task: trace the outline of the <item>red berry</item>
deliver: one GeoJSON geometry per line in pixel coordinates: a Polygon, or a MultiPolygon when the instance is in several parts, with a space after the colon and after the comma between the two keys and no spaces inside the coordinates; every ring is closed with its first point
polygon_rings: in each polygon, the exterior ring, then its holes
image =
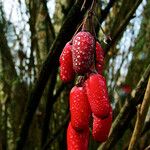
{"type": "Polygon", "coordinates": [[[87,92],[88,100],[90,104],[92,112],[98,117],[104,118],[108,116],[109,114],[109,109],[110,105],[109,102],[108,93],[106,84],[106,80],[105,79],[102,75],[98,74],[94,74],[90,75],[88,79],[86,81],[86,88],[87,92]]]}
{"type": "Polygon", "coordinates": [[[95,116],[92,117],[94,117],[93,120],[93,128],[92,133],[93,137],[96,141],[103,142],[107,140],[109,132],[111,127],[112,121],[112,108],[110,108],[110,112],[108,117],[103,119],[99,118],[95,116]]]}
{"type": "Polygon", "coordinates": [[[102,74],[103,69],[103,65],[99,63],[96,63],[96,71],[100,74],[102,74]]]}
{"type": "Polygon", "coordinates": [[[88,150],[89,133],[89,128],[87,128],[84,130],[80,132],[78,132],[75,130],[74,129],[71,124],[70,122],[67,130],[67,150],[88,150]]]}
{"type": "Polygon", "coordinates": [[[101,74],[103,70],[104,62],[104,51],[99,43],[100,42],[96,42],[96,69],[99,74],[101,74]]]}
{"type": "Polygon", "coordinates": [[[81,74],[88,72],[88,71],[93,63],[94,63],[94,56],[95,42],[94,37],[90,34],[92,33],[81,31],[83,32],[80,32],[76,35],[75,36],[73,39],[72,51],[73,63],[73,69],[74,69],[76,73],[81,74]]]}
{"type": "Polygon", "coordinates": [[[130,85],[126,84],[125,84],[121,86],[121,88],[124,94],[126,94],[126,95],[131,93],[132,90],[130,85]]]}
{"type": "Polygon", "coordinates": [[[71,91],[70,94],[70,105],[71,119],[71,123],[74,129],[79,130],[83,130],[83,129],[88,127],[89,123],[89,119],[91,114],[91,111],[89,103],[87,97],[85,88],[83,87],[74,86],[71,91]]]}
{"type": "Polygon", "coordinates": [[[60,77],[63,82],[68,82],[72,80],[73,80],[75,72],[74,73],[72,59],[72,54],[71,49],[72,47],[69,42],[65,45],[65,46],[61,54],[59,59],[60,65],[60,77]]]}

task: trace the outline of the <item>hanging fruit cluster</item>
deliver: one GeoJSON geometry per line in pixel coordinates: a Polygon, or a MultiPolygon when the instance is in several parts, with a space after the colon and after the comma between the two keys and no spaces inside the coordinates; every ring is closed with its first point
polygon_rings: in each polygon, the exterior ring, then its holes
{"type": "Polygon", "coordinates": [[[85,26],[87,19],[92,23],[91,26],[93,26],[92,19],[89,15],[92,16],[90,10],[89,12],[88,17],[84,20],[81,31],[79,31],[73,36],[72,40],[68,42],[65,46],[59,59],[60,63],[60,79],[66,83],[74,80],[75,75],[81,76],[78,84],[73,87],[70,93],[70,99],[69,97],[71,118],[67,131],[67,144],[68,150],[88,150],[89,132],[90,134],[89,128],[90,118],[93,117],[92,134],[93,138],[97,141],[102,142],[106,141],[107,139],[112,122],[112,109],[109,100],[105,77],[102,76],[102,74],[104,63],[104,52],[99,42],[97,41],[92,28],[91,31],[86,29],[85,26]]]}

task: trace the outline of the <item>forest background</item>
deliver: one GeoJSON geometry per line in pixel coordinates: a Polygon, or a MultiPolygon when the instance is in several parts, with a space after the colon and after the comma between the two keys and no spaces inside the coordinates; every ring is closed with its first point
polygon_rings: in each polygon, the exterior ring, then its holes
{"type": "MultiPolygon", "coordinates": [[[[20,150],[24,149],[29,150],[66,150],[66,131],[70,117],[68,103],[70,89],[73,87],[74,82],[67,84],[62,83],[59,76],[59,57],[65,44],[70,40],[81,23],[87,11],[91,5],[91,1],[86,1],[84,9],[80,10],[83,4],[83,0],[13,0],[0,0],[0,150],[20,150]]],[[[150,115],[148,111],[150,103],[150,82],[148,85],[150,70],[150,0],[97,0],[97,4],[95,8],[95,13],[97,17],[94,22],[97,37],[103,46],[106,53],[105,64],[105,68],[103,74],[106,77],[110,100],[113,107],[113,123],[108,140],[102,144],[94,141],[90,138],[89,150],[109,150],[124,150],[133,148],[136,150],[148,150],[150,147],[150,115]],[[107,44],[105,37],[109,34],[112,40],[107,44]],[[101,31],[101,25],[105,33],[101,31]]]]}

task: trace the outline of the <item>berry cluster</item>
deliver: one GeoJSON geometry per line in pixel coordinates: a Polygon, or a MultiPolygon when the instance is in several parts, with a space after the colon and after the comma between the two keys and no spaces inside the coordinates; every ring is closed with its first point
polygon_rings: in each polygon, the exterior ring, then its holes
{"type": "Polygon", "coordinates": [[[60,76],[61,80],[65,82],[69,82],[73,80],[76,74],[82,76],[82,78],[78,84],[73,87],[70,93],[70,106],[71,120],[68,127],[67,132],[67,142],[68,150],[88,150],[89,132],[89,122],[92,115],[93,120],[92,133],[93,137],[96,141],[103,142],[107,139],[111,125],[112,121],[112,109],[109,100],[106,82],[105,78],[101,75],[103,70],[104,62],[104,52],[99,42],[95,40],[95,38],[90,32],[84,31],[80,31],[73,37],[72,41],[67,43],[64,48],[60,57],[60,76]]]}

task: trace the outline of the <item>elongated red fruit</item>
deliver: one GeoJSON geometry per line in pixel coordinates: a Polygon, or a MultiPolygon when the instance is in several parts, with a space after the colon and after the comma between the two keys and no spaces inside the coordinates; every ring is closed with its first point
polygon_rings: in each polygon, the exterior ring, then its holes
{"type": "Polygon", "coordinates": [[[108,93],[106,84],[106,80],[105,79],[102,75],[98,74],[91,74],[87,80],[86,81],[86,88],[89,104],[90,102],[91,109],[95,116],[96,115],[98,117],[103,118],[107,117],[109,114],[109,106],[110,108],[108,93]]]}
{"type": "Polygon", "coordinates": [[[96,69],[99,74],[102,74],[103,69],[104,65],[104,51],[101,46],[99,42],[96,42],[96,69]]]}
{"type": "Polygon", "coordinates": [[[77,132],[76,129],[75,131],[71,124],[70,122],[67,130],[67,150],[88,150],[89,133],[89,128],[87,128],[81,132],[77,132]]]}
{"type": "Polygon", "coordinates": [[[107,140],[111,126],[112,122],[112,108],[110,108],[109,116],[106,118],[102,119],[95,116],[93,116],[93,125],[92,134],[94,139],[99,142],[105,142],[107,140]]]}
{"type": "Polygon", "coordinates": [[[65,46],[61,54],[59,59],[60,65],[60,77],[63,82],[71,82],[69,81],[73,80],[75,73],[73,69],[72,54],[71,49],[72,47],[69,41],[65,46]]]}
{"type": "Polygon", "coordinates": [[[94,58],[95,44],[95,40],[93,36],[92,37],[91,33],[82,31],[80,32],[76,35],[75,36],[73,39],[72,51],[73,63],[73,68],[76,73],[81,74],[88,72],[88,71],[90,68],[90,67],[94,62],[94,58]]]}
{"type": "Polygon", "coordinates": [[[89,124],[89,120],[91,112],[90,106],[88,101],[85,88],[83,87],[74,86],[71,91],[70,94],[70,105],[71,119],[71,123],[74,129],[75,129],[79,131],[79,130],[83,130],[84,128],[88,128],[89,124]]]}

